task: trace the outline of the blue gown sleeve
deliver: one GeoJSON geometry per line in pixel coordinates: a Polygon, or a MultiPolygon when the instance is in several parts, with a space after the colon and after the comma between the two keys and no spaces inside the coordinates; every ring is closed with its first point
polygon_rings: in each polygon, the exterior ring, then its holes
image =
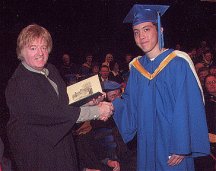
{"type": "Polygon", "coordinates": [[[135,86],[136,82],[136,77],[133,69],[132,68],[130,74],[125,91],[122,96],[122,98],[117,98],[113,103],[115,111],[114,110],[114,115],[113,117],[119,130],[124,141],[126,143],[133,139],[134,135],[135,136],[137,129],[136,108],[136,97],[135,97],[137,94],[135,86]]]}

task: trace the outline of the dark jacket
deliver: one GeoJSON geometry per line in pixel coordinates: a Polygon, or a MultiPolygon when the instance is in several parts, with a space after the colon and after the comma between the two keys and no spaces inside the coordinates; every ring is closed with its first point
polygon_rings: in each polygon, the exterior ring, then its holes
{"type": "Polygon", "coordinates": [[[6,98],[10,113],[10,118],[8,124],[7,131],[10,145],[16,165],[18,170],[37,171],[74,171],[78,170],[73,139],[71,129],[78,118],[80,112],[80,108],[68,106],[68,97],[66,91],[66,87],[56,68],[50,64],[46,65],[49,72],[49,78],[55,82],[58,87],[59,95],[58,97],[54,89],[44,75],[27,70],[21,63],[9,81],[6,90],[6,98]]]}
{"type": "Polygon", "coordinates": [[[206,97],[206,103],[205,107],[206,111],[206,116],[207,120],[208,128],[209,133],[216,134],[216,97],[211,95],[210,95],[206,97]]]}

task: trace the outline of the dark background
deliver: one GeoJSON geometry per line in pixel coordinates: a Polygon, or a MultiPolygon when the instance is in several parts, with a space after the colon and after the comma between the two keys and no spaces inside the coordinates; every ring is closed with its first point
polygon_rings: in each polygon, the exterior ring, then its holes
{"type": "Polygon", "coordinates": [[[110,51],[114,53],[114,57],[120,60],[125,52],[130,52],[135,55],[143,53],[135,46],[131,26],[122,22],[124,18],[134,3],[151,4],[163,4],[171,6],[162,18],[162,23],[164,27],[165,47],[174,47],[176,43],[180,43],[185,51],[194,46],[198,47],[201,40],[206,40],[212,44],[215,42],[216,34],[216,3],[212,2],[205,2],[197,0],[144,0],[140,1],[128,0],[0,0],[0,88],[0,136],[5,144],[6,157],[9,153],[7,140],[5,130],[6,123],[8,119],[8,110],[6,106],[4,94],[5,89],[8,80],[11,76],[19,62],[16,56],[16,40],[21,29],[30,24],[35,23],[43,26],[49,30],[52,36],[54,47],[49,60],[57,66],[61,61],[62,53],[67,52],[74,57],[75,62],[82,63],[85,52],[91,51],[98,60],[102,61],[106,52],[110,51]]]}
{"type": "Polygon", "coordinates": [[[112,51],[117,58],[126,51],[130,51],[134,53],[139,53],[138,49],[135,45],[130,25],[121,23],[134,3],[151,4],[165,4],[171,6],[162,18],[162,24],[164,25],[165,33],[165,45],[168,47],[172,47],[178,42],[184,46],[185,50],[192,46],[197,46],[201,39],[209,39],[209,41],[213,41],[215,37],[216,24],[216,3],[212,2],[205,2],[197,0],[144,0],[140,1],[128,0],[7,0],[3,0],[0,9],[0,30],[2,54],[6,54],[7,58],[3,57],[4,62],[13,61],[16,57],[15,52],[17,36],[21,29],[27,25],[32,23],[36,23],[43,26],[49,30],[52,36],[54,44],[54,48],[51,55],[51,60],[55,62],[59,59],[64,51],[68,51],[75,57],[78,62],[82,62],[81,58],[86,51],[91,51],[98,57],[103,58],[104,53],[107,51],[112,51]]]}
{"type": "Polygon", "coordinates": [[[205,2],[197,0],[144,0],[140,1],[128,0],[0,0],[0,56],[1,60],[0,67],[0,117],[3,117],[2,113],[6,110],[4,96],[4,91],[8,80],[14,71],[19,62],[16,57],[16,40],[21,29],[29,24],[36,23],[43,26],[49,30],[53,39],[54,47],[49,61],[57,65],[61,62],[61,57],[63,52],[69,52],[74,58],[75,62],[82,63],[84,54],[88,51],[91,51],[97,59],[102,60],[106,52],[110,51],[114,53],[114,57],[121,60],[124,53],[130,52],[136,55],[141,53],[134,43],[132,31],[130,25],[121,23],[134,3],[151,4],[163,4],[171,6],[162,18],[162,23],[164,27],[165,47],[174,47],[176,43],[180,43],[185,51],[194,46],[198,46],[200,41],[204,39],[212,43],[215,41],[216,20],[216,3],[212,2],[205,2]]]}

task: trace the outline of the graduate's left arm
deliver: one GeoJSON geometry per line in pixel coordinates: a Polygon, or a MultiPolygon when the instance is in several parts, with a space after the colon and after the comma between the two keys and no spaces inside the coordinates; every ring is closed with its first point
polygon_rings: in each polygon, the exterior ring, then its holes
{"type": "Polygon", "coordinates": [[[176,58],[175,68],[172,68],[174,75],[177,75],[177,73],[182,73],[177,76],[173,76],[174,88],[175,103],[173,111],[172,124],[171,128],[169,152],[171,154],[180,155],[185,156],[183,155],[188,155],[192,157],[196,157],[201,156],[208,154],[209,148],[208,135],[205,115],[205,111],[203,102],[202,98],[202,94],[197,83],[197,81],[190,67],[186,61],[180,58],[176,58]]]}

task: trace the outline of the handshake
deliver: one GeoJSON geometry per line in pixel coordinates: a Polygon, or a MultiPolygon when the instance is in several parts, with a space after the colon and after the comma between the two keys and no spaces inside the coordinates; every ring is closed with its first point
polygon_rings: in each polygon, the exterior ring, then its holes
{"type": "Polygon", "coordinates": [[[107,102],[101,102],[97,105],[99,109],[99,115],[98,119],[101,120],[105,121],[108,120],[109,117],[113,114],[114,108],[112,104],[113,103],[107,102]]]}
{"type": "Polygon", "coordinates": [[[97,99],[94,99],[88,103],[86,103],[90,106],[97,106],[99,110],[99,113],[98,114],[97,119],[105,121],[108,120],[109,117],[113,114],[114,108],[112,104],[113,103],[103,101],[106,95],[104,94],[101,96],[97,97],[97,99]]]}
{"type": "Polygon", "coordinates": [[[103,101],[105,96],[106,95],[101,95],[103,96],[100,96],[96,99],[94,99],[82,106],[81,105],[81,110],[79,118],[78,118],[77,122],[82,122],[94,119],[96,119],[104,121],[108,120],[111,115],[113,114],[114,108],[111,102],[107,102],[103,101]]]}

